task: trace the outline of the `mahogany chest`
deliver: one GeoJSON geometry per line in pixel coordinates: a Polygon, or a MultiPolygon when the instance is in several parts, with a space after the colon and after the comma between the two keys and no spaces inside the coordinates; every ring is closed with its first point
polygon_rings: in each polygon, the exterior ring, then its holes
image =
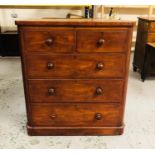
{"type": "Polygon", "coordinates": [[[134,55],[133,66],[133,70],[136,71],[138,70],[141,74],[141,78],[143,82],[145,78],[145,76],[153,75],[154,77],[155,73],[155,54],[153,51],[152,53],[148,55],[147,60],[145,59],[146,57],[147,52],[147,48],[146,44],[149,43],[154,43],[155,41],[155,17],[147,17],[149,18],[143,17],[139,17],[138,20],[138,27],[137,32],[136,43],[134,55]],[[146,65],[144,65],[144,61],[146,60],[146,65]],[[145,67],[146,66],[148,67],[145,67]]]}
{"type": "Polygon", "coordinates": [[[123,119],[127,86],[128,73],[132,33],[134,23],[127,21],[100,20],[84,19],[57,19],[51,20],[44,19],[42,20],[36,20],[16,21],[19,30],[22,61],[22,66],[27,113],[27,129],[29,135],[117,135],[122,134],[124,126],[123,119]]]}

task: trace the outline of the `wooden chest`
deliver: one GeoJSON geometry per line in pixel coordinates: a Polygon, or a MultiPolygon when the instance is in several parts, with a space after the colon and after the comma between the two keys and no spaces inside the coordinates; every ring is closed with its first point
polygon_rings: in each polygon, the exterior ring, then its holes
{"type": "Polygon", "coordinates": [[[147,69],[146,67],[144,71],[144,60],[146,53],[146,44],[149,43],[155,42],[155,18],[153,17],[148,18],[142,17],[141,16],[138,20],[138,25],[137,34],[135,50],[134,55],[133,66],[133,70],[136,71],[138,70],[141,74],[141,78],[144,82],[145,76],[150,75],[155,75],[155,52],[152,56],[151,55],[147,61],[147,69]]]}
{"type": "Polygon", "coordinates": [[[127,85],[130,51],[132,35],[133,22],[122,21],[82,19],[60,20],[45,20],[40,20],[16,21],[20,36],[23,76],[26,101],[27,115],[28,122],[27,127],[29,135],[117,135],[122,134],[124,126],[123,119],[127,86],[127,85]]]}

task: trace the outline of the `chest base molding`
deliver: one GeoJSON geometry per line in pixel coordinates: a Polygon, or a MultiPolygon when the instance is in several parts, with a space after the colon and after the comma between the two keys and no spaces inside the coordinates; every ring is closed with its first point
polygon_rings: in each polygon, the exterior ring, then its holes
{"type": "Polygon", "coordinates": [[[124,129],[124,125],[117,127],[45,127],[37,126],[33,127],[28,125],[27,126],[28,135],[33,136],[39,136],[37,135],[44,136],[80,136],[89,135],[93,136],[106,135],[119,135],[123,134],[124,129]]]}

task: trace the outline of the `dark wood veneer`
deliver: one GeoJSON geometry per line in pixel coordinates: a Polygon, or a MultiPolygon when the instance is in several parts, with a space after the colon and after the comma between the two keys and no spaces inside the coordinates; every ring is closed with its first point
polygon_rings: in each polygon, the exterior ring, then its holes
{"type": "Polygon", "coordinates": [[[127,51],[127,47],[126,45],[128,42],[128,29],[119,28],[106,28],[94,28],[90,29],[86,28],[88,29],[83,29],[77,30],[77,50],[82,53],[85,52],[89,53],[92,52],[125,52],[127,51]]]}
{"type": "Polygon", "coordinates": [[[120,102],[122,99],[123,89],[123,85],[124,81],[120,80],[82,80],[79,79],[75,80],[29,80],[28,83],[29,90],[30,102],[120,102]],[[52,94],[48,92],[50,89],[54,89],[54,91],[52,94]],[[100,94],[99,90],[101,89],[103,90],[100,94]]]}
{"type": "Polygon", "coordinates": [[[148,49],[147,45],[146,47],[147,43],[154,43],[155,41],[155,19],[154,17],[150,18],[140,17],[138,20],[138,24],[137,35],[135,48],[133,64],[133,71],[139,71],[141,74],[141,78],[143,82],[146,76],[155,75],[155,59],[154,52],[150,54],[150,52],[146,50],[148,49]],[[147,60],[147,61],[144,60],[148,59],[147,60]],[[145,65],[146,64],[148,65],[145,65]]]}
{"type": "Polygon", "coordinates": [[[63,28],[53,28],[49,27],[41,28],[29,27],[23,29],[24,39],[24,43],[23,47],[25,48],[25,52],[28,53],[32,54],[33,53],[39,54],[40,53],[44,54],[57,53],[71,53],[75,48],[75,32],[73,29],[63,28]]]}
{"type": "Polygon", "coordinates": [[[51,20],[36,20],[16,21],[20,35],[20,39],[22,62],[22,66],[26,104],[28,122],[27,125],[28,134],[31,135],[119,135],[123,133],[123,120],[127,85],[129,62],[132,35],[132,31],[134,23],[127,21],[99,20],[78,20],[51,20]]]}
{"type": "Polygon", "coordinates": [[[61,103],[56,103],[50,104],[42,103],[45,105],[43,106],[40,104],[36,105],[32,104],[32,124],[37,126],[41,126],[64,127],[86,127],[93,126],[91,127],[99,126],[97,127],[114,126],[121,126],[122,121],[121,121],[119,117],[120,113],[120,105],[115,103],[108,104],[98,103],[91,103],[87,104],[81,103],[65,103],[67,104],[61,103]],[[99,117],[96,116],[101,116],[99,117]]]}
{"type": "Polygon", "coordinates": [[[67,54],[61,55],[27,55],[26,58],[26,66],[27,70],[28,78],[61,78],[91,78],[107,78],[124,77],[125,73],[125,67],[124,69],[125,63],[125,54],[114,54],[109,53],[105,54],[81,54],[79,55],[75,54],[65,55],[67,54]]]}

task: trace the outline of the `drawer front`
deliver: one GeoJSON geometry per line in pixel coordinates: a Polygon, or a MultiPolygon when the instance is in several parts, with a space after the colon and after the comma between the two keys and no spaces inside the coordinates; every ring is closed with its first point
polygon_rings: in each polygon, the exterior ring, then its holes
{"type": "Polygon", "coordinates": [[[150,24],[149,31],[151,32],[155,32],[155,22],[151,22],[150,24]]]}
{"type": "Polygon", "coordinates": [[[148,33],[147,40],[147,42],[155,42],[155,33],[148,33]]]}
{"type": "Polygon", "coordinates": [[[72,31],[74,30],[68,28],[64,29],[57,28],[26,28],[23,32],[24,42],[24,46],[23,44],[26,53],[32,52],[35,53],[49,53],[47,54],[54,53],[69,53],[73,51],[75,47],[75,31],[72,31]]]}
{"type": "Polygon", "coordinates": [[[114,28],[112,29],[108,28],[110,29],[93,29],[87,30],[89,29],[79,30],[77,32],[77,48],[78,52],[126,52],[128,48],[128,29],[118,29],[114,28]]]}
{"type": "Polygon", "coordinates": [[[28,80],[29,86],[29,90],[30,102],[120,102],[122,98],[123,92],[123,81],[121,80],[28,80]]]}
{"type": "Polygon", "coordinates": [[[115,104],[105,105],[101,103],[91,103],[88,105],[80,103],[75,104],[75,103],[70,104],[72,103],[65,104],[61,103],[58,105],[59,104],[55,104],[49,105],[44,103],[44,106],[36,105],[32,105],[31,109],[32,119],[32,125],[51,126],[57,126],[62,127],[67,126],[71,127],[72,126],[99,126],[119,126],[121,125],[120,114],[120,106],[115,104]]]}
{"type": "Polygon", "coordinates": [[[96,55],[30,55],[26,57],[26,63],[27,73],[29,78],[95,78],[114,77],[123,77],[125,73],[125,55],[123,54],[114,54],[98,55],[94,54],[96,55]]]}

